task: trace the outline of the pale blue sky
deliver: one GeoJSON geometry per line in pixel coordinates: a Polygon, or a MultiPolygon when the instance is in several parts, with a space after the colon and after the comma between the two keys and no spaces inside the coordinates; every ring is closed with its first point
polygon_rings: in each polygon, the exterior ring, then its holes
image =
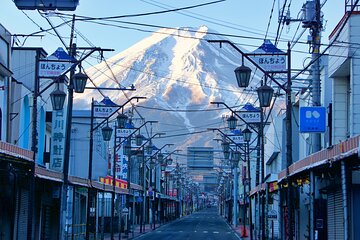
{"type": "MultiPolygon", "coordinates": [[[[250,1],[240,0],[227,0],[227,1],[179,12],[173,12],[151,16],[122,18],[118,20],[172,27],[198,27],[204,24],[211,29],[221,33],[252,37],[263,39],[267,28],[271,11],[273,0],[254,0],[250,1]]],[[[147,0],[106,0],[102,1],[88,0],[80,0],[80,4],[75,12],[64,12],[64,13],[95,17],[113,16],[157,11],[164,10],[158,6],[166,4],[173,8],[177,8],[209,2],[210,0],[197,1],[189,0],[159,0],[155,1],[147,0]]],[[[129,47],[150,34],[151,33],[116,27],[103,26],[91,23],[83,23],[77,22],[75,27],[95,46],[115,49],[115,53],[106,53],[107,58],[129,47]]],[[[44,29],[50,28],[48,22],[36,11],[24,11],[35,23],[29,20],[22,11],[18,10],[12,0],[0,0],[0,23],[13,34],[29,34],[39,30],[37,24],[44,29]]],[[[329,34],[344,14],[344,1],[331,1],[327,0],[323,10],[326,29],[323,33],[322,43],[328,43],[329,34]]],[[[25,42],[24,47],[42,47],[50,54],[58,47],[62,45],[58,38],[46,32],[44,38],[28,38],[25,42]]],[[[277,30],[278,6],[283,4],[283,0],[276,0],[268,37],[270,40],[274,40],[274,36],[277,30]]],[[[261,44],[261,40],[236,38],[229,39],[240,44],[250,51],[261,44]]],[[[296,22],[284,27],[281,38],[287,40],[292,39],[300,23],[296,22]]],[[[291,3],[290,9],[292,18],[296,18],[304,1],[296,0],[291,3]]],[[[149,31],[154,31],[158,28],[145,27],[116,23],[124,27],[134,27],[149,31]]],[[[59,29],[62,36],[68,37],[70,33],[70,26],[64,26],[59,29]]],[[[309,47],[305,44],[299,44],[293,49],[306,52],[309,47]]],[[[79,46],[90,46],[78,35],[77,42],[79,46]]],[[[306,58],[306,54],[302,54],[302,56],[296,59],[298,66],[302,65],[302,61],[306,58]]],[[[51,21],[56,25],[64,21],[52,16],[51,21]]],[[[278,44],[280,48],[286,49],[285,42],[278,44]]],[[[303,34],[302,40],[307,39],[308,31],[303,34]]],[[[19,38],[20,42],[24,41],[23,37],[19,38]]],[[[298,34],[303,29],[299,27],[298,34]]],[[[64,41],[68,44],[69,38],[64,41]]]]}

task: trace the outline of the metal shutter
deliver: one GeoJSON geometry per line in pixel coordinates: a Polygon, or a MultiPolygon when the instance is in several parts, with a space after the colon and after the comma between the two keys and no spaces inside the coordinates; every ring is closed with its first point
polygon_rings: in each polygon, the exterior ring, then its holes
{"type": "Polygon", "coordinates": [[[27,239],[27,231],[28,211],[29,191],[29,190],[21,188],[18,192],[17,195],[17,204],[18,202],[16,209],[16,222],[15,231],[16,239],[20,240],[24,239],[25,240],[27,239]]]}
{"type": "Polygon", "coordinates": [[[339,189],[331,193],[330,191],[328,194],[327,205],[327,212],[328,236],[328,240],[343,240],[344,238],[344,214],[343,207],[342,194],[341,189],[339,189]]]}

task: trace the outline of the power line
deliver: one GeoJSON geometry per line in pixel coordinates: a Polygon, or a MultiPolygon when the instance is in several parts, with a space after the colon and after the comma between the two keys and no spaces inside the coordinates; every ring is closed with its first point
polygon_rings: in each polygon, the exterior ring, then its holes
{"type": "Polygon", "coordinates": [[[273,0],[273,2],[272,9],[271,9],[268,23],[267,28],[264,39],[267,39],[267,37],[270,26],[273,14],[275,2],[277,0],[273,0]]]}
{"type": "MultiPolygon", "coordinates": [[[[218,3],[224,2],[227,0],[216,0],[218,1],[214,1],[201,4],[195,5],[179,8],[153,12],[141,13],[132,14],[124,15],[113,16],[105,17],[89,17],[78,15],[80,17],[86,18],[90,20],[105,20],[122,18],[137,17],[155,15],[162,14],[171,12],[175,12],[189,9],[201,7],[218,3]]],[[[59,13],[56,14],[67,16],[69,16],[69,14],[59,13]]]]}
{"type": "MultiPolygon", "coordinates": [[[[179,14],[193,18],[224,27],[234,30],[237,30],[257,35],[261,36],[263,35],[263,31],[258,29],[250,28],[247,26],[240,25],[233,22],[230,22],[219,19],[214,18],[196,13],[188,11],[186,11],[191,13],[192,14],[188,14],[181,12],[176,12],[179,14]],[[255,30],[253,31],[249,31],[249,29],[255,30]],[[215,21],[211,21],[208,19],[211,19],[215,21]],[[194,17],[196,16],[201,16],[199,17],[194,17]],[[233,25],[231,26],[228,25],[233,25]],[[242,27],[240,28],[237,27],[242,27]]],[[[162,6],[172,7],[172,6],[155,1],[154,0],[150,2],[143,0],[139,0],[141,1],[151,5],[159,7],[164,9],[168,9],[164,7],[162,6]],[[154,2],[156,3],[158,4],[154,4],[154,2]]]]}

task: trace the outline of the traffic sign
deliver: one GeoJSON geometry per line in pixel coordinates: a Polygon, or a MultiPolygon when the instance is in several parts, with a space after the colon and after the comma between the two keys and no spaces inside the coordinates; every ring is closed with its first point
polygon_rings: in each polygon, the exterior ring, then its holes
{"type": "Polygon", "coordinates": [[[122,213],[124,214],[128,214],[129,213],[129,209],[125,207],[125,208],[122,209],[122,213]]]}
{"type": "Polygon", "coordinates": [[[324,107],[300,107],[300,132],[303,133],[324,133],[326,130],[326,108],[324,107]]]}
{"type": "Polygon", "coordinates": [[[277,219],[277,211],[273,209],[274,210],[272,210],[268,212],[268,216],[266,216],[270,219],[277,219]]]}

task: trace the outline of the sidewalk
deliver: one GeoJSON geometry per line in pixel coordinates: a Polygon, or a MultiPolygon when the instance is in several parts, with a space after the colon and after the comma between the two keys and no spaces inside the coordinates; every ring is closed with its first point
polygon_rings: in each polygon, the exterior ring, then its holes
{"type": "MultiPolygon", "coordinates": [[[[142,230],[140,233],[140,225],[136,225],[133,227],[134,231],[129,232],[129,234],[127,237],[124,232],[121,235],[121,239],[132,239],[149,232],[153,231],[154,226],[153,223],[150,227],[150,224],[146,224],[145,226],[142,226],[142,230]]],[[[110,240],[111,238],[111,237],[110,233],[105,233],[104,235],[104,239],[106,240],[110,240]]],[[[172,221],[161,224],[157,223],[155,225],[155,229],[159,228],[159,227],[167,224],[171,222],[173,222],[172,221]]],[[[114,233],[114,239],[119,239],[119,233],[114,233]]]]}
{"type": "Polygon", "coordinates": [[[247,240],[245,239],[250,239],[249,228],[249,227],[247,224],[245,227],[245,231],[243,225],[235,227],[232,226],[232,228],[238,235],[242,239],[247,240]]]}

